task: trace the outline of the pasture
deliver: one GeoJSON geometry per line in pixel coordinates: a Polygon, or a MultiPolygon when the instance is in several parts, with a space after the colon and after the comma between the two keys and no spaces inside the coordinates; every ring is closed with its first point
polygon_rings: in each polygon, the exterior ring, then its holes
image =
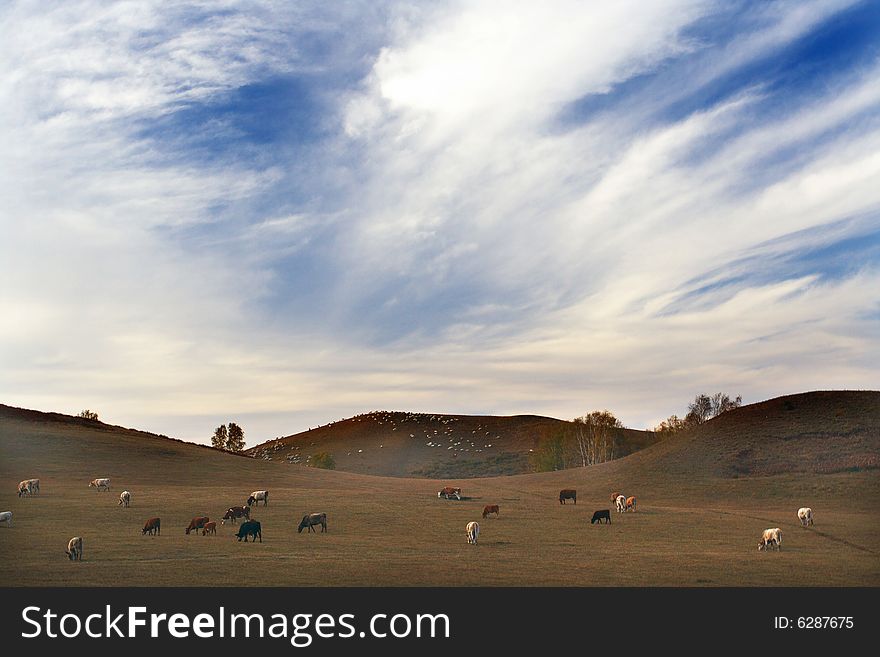
{"type": "MultiPolygon", "coordinates": [[[[0,510],[14,511],[14,528],[0,527],[0,556],[12,567],[6,584],[28,586],[221,586],[357,586],[658,586],[860,586],[880,586],[880,479],[877,469],[823,474],[801,473],[731,478],[693,471],[669,472],[653,467],[652,450],[668,459],[671,446],[655,446],[630,457],[586,469],[458,481],[388,478],[319,470],[239,457],[132,432],[60,422],[38,422],[6,416],[0,422],[0,510]],[[270,505],[252,508],[252,517],[262,523],[263,543],[239,543],[234,535],[239,525],[218,523],[227,507],[241,504],[257,488],[271,491],[270,505]],[[782,551],[759,554],[755,545],[765,527],[783,528],[782,551]],[[296,533],[303,514],[327,512],[328,533],[296,533]],[[639,499],[637,513],[616,514],[608,495],[618,489],[639,499]],[[191,518],[203,514],[218,522],[216,536],[183,533],[191,518]],[[40,476],[42,494],[28,498],[15,495],[18,480],[40,476]],[[84,537],[83,562],[71,564],[63,553],[69,537],[84,537]],[[444,484],[462,486],[462,501],[437,499],[437,492],[444,484]],[[162,518],[161,536],[142,536],[143,522],[154,515],[162,518]],[[802,529],[796,514],[801,505],[813,508],[816,525],[802,529]],[[465,525],[475,519],[482,527],[477,546],[466,544],[465,525]],[[101,493],[87,486],[91,478],[110,476],[113,490],[101,493]],[[590,525],[594,510],[611,509],[612,525],[590,525]],[[560,488],[577,488],[577,504],[558,504],[560,488]],[[131,507],[118,506],[118,495],[124,488],[132,492],[131,507]],[[499,517],[481,518],[485,504],[499,504],[499,517]]],[[[682,444],[683,453],[696,447],[682,444]]]]}

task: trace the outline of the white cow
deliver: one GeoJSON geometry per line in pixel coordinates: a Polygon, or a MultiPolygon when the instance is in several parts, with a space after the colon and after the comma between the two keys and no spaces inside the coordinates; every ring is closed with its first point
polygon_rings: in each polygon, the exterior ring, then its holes
{"type": "Polygon", "coordinates": [[[40,479],[36,478],[27,480],[30,485],[30,494],[39,494],[40,490],[40,479]]]}
{"type": "Polygon", "coordinates": [[[259,490],[251,493],[247,501],[247,506],[253,506],[260,501],[263,501],[265,507],[268,503],[269,491],[265,490],[259,490]]]}
{"type": "Polygon", "coordinates": [[[73,537],[68,543],[66,553],[70,561],[71,560],[82,560],[83,550],[83,541],[82,537],[73,537]]]}
{"type": "Polygon", "coordinates": [[[466,531],[467,543],[476,545],[480,531],[480,527],[478,523],[474,521],[470,521],[466,526],[466,531]]]}
{"type": "Polygon", "coordinates": [[[96,478],[89,483],[89,487],[96,487],[100,491],[110,491],[110,478],[96,478]]]}
{"type": "Polygon", "coordinates": [[[31,480],[24,480],[18,483],[18,496],[20,497],[23,495],[31,495],[33,492],[33,488],[31,480]]]}
{"type": "Polygon", "coordinates": [[[626,511],[626,497],[623,495],[619,495],[615,500],[617,512],[622,513],[626,511]]]}
{"type": "Polygon", "coordinates": [[[803,526],[813,525],[813,516],[812,509],[808,507],[803,507],[798,510],[797,514],[800,521],[803,526]]]}
{"type": "Polygon", "coordinates": [[[0,514],[0,523],[6,522],[8,527],[12,527],[13,512],[9,511],[5,511],[0,514]]]}
{"type": "Polygon", "coordinates": [[[131,492],[125,490],[120,493],[118,505],[126,507],[130,507],[131,496],[131,492]]]}
{"type": "Polygon", "coordinates": [[[769,549],[770,547],[774,547],[778,550],[781,550],[781,540],[782,536],[780,528],[771,528],[764,530],[761,538],[758,543],[758,550],[760,551],[769,549]]]}

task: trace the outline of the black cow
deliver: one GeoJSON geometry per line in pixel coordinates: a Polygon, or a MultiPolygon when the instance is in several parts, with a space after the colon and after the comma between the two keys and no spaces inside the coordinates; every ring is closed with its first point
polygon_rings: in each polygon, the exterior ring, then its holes
{"type": "Polygon", "coordinates": [[[591,524],[594,524],[604,519],[607,525],[611,523],[610,510],[606,509],[604,510],[599,510],[595,511],[591,520],[591,524]]]}
{"type": "Polygon", "coordinates": [[[261,531],[261,523],[255,520],[250,520],[241,524],[237,535],[239,543],[244,537],[244,542],[248,542],[247,536],[252,536],[252,542],[256,542],[257,538],[262,542],[261,531]]]}
{"type": "Polygon", "coordinates": [[[560,491],[559,500],[560,504],[565,504],[565,500],[569,499],[573,500],[576,505],[577,495],[576,490],[572,489],[564,489],[560,491]]]}

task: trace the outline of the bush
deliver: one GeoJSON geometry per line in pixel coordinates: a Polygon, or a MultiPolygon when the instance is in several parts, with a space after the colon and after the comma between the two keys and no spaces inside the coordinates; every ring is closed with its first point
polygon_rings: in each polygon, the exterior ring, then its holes
{"type": "Polygon", "coordinates": [[[82,411],[81,411],[78,417],[83,418],[88,420],[97,421],[99,417],[97,412],[93,412],[87,409],[82,411]]]}
{"type": "Polygon", "coordinates": [[[335,470],[336,466],[335,461],[332,454],[327,452],[321,452],[312,456],[311,465],[314,467],[331,470],[335,470]]]}

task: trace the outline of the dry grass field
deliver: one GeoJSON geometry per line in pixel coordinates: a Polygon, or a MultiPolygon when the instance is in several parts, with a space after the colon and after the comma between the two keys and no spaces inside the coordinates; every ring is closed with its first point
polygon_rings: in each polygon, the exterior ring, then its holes
{"type": "Polygon", "coordinates": [[[0,407],[0,510],[14,511],[14,527],[0,526],[0,556],[16,567],[5,580],[12,585],[159,586],[265,585],[270,586],[370,585],[735,586],[880,586],[880,393],[810,393],[755,404],[721,416],[688,435],[675,437],[608,464],[559,472],[460,480],[391,478],[316,469],[231,455],[142,433],[58,416],[0,407]],[[250,490],[270,489],[270,506],[254,508],[253,516],[263,523],[263,543],[238,543],[233,525],[219,526],[217,536],[184,535],[185,525],[196,514],[218,519],[227,506],[243,503],[250,490]],[[613,508],[608,495],[614,489],[638,496],[638,512],[612,515],[612,525],[589,525],[593,510],[613,508]],[[328,534],[297,534],[296,525],[304,512],[326,511],[328,534]],[[759,554],[755,544],[764,527],[783,529],[783,550],[759,554]],[[68,539],[76,534],[84,537],[84,561],[71,564],[63,553],[68,539]],[[39,476],[43,493],[30,499],[15,496],[18,480],[39,476]],[[466,500],[439,500],[435,492],[446,483],[461,486],[466,500]],[[162,517],[162,536],[141,536],[143,521],[154,514],[162,517]],[[464,527],[469,520],[479,520],[482,529],[478,546],[466,545],[464,527]],[[816,526],[801,529],[795,514],[799,506],[813,507],[816,526]],[[560,506],[556,497],[561,487],[578,488],[578,504],[560,506]],[[86,486],[93,477],[112,477],[113,491],[104,494],[86,486]],[[500,504],[501,515],[483,520],[479,513],[488,502],[500,504]],[[116,505],[122,489],[133,492],[131,508],[116,505]]]}

